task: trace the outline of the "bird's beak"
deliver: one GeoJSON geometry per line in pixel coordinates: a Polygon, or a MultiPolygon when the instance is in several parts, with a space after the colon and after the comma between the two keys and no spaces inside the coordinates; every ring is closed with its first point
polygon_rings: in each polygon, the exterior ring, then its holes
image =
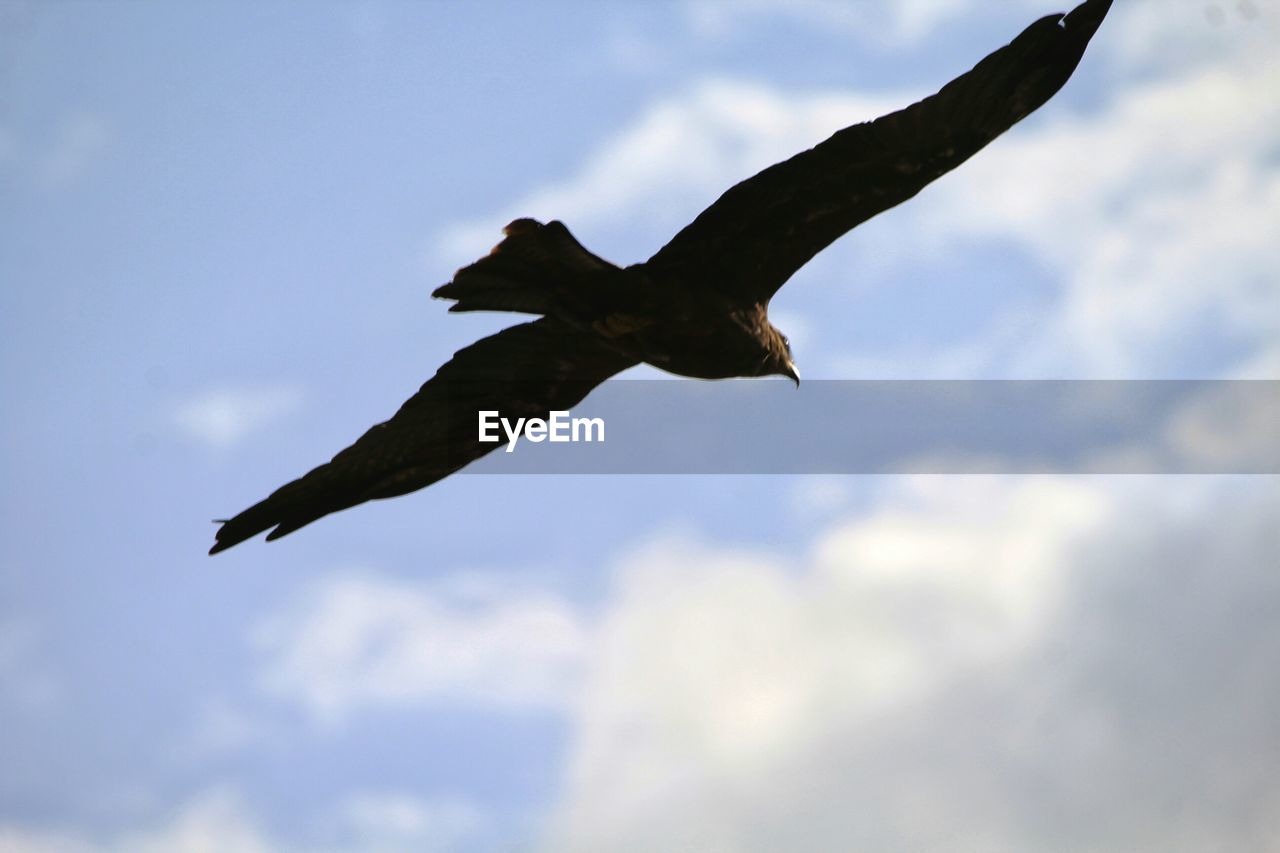
{"type": "Polygon", "coordinates": [[[794,363],[789,360],[781,372],[781,375],[788,377],[794,382],[798,389],[800,385],[800,374],[794,363]]]}

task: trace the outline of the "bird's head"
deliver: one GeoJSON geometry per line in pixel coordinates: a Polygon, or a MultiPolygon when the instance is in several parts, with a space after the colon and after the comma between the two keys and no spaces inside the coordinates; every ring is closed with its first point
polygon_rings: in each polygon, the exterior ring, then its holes
{"type": "Polygon", "coordinates": [[[766,360],[766,369],[762,375],[778,375],[788,377],[799,387],[800,381],[800,375],[793,359],[788,339],[774,326],[770,323],[769,332],[768,356],[766,360]]]}

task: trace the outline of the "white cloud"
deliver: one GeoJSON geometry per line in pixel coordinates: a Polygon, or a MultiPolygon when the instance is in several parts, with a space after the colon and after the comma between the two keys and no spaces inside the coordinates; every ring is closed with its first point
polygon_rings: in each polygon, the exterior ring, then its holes
{"type": "MultiPolygon", "coordinates": [[[[1041,16],[1072,9],[1083,0],[1056,3],[1044,0],[1014,0],[996,5],[976,0],[901,0],[891,5],[871,0],[685,0],[685,15],[693,34],[712,40],[739,37],[781,20],[794,22],[881,46],[904,48],[932,39],[945,39],[953,35],[956,21],[978,19],[991,24],[994,45],[999,43],[999,23],[1008,23],[1006,36],[1011,39],[1022,27],[1041,16]]],[[[1109,57],[1127,69],[1165,67],[1178,63],[1209,60],[1237,50],[1243,39],[1254,49],[1273,42],[1280,29],[1280,18],[1272,7],[1251,2],[1208,2],[1204,0],[1131,0],[1112,9],[1106,27],[1109,57]]]]}
{"type": "Polygon", "coordinates": [[[355,794],[345,800],[337,809],[340,820],[359,841],[357,849],[369,853],[380,850],[453,851],[483,831],[487,822],[476,806],[463,800],[431,799],[393,792],[355,794]]]}
{"type": "Polygon", "coordinates": [[[92,853],[95,849],[92,845],[73,834],[52,830],[34,829],[16,825],[0,825],[0,849],[8,853],[92,853]]]}
{"type": "Polygon", "coordinates": [[[284,386],[255,388],[245,387],[227,387],[212,389],[177,404],[170,414],[170,421],[189,436],[203,442],[216,449],[223,449],[237,444],[253,432],[296,411],[301,404],[302,394],[298,388],[284,386]]]}
{"type": "MultiPolygon", "coordinates": [[[[578,726],[564,795],[547,846],[556,850],[968,849],[986,851],[1198,849],[1210,838],[1240,850],[1264,849],[1279,829],[1270,815],[1280,800],[1280,730],[1268,710],[1280,699],[1280,633],[1271,614],[1280,603],[1280,579],[1274,572],[1280,496],[1270,478],[934,478],[893,479],[873,507],[831,525],[799,560],[670,540],[653,543],[622,561],[615,592],[591,621],[554,597],[510,590],[491,578],[438,585],[351,574],[323,579],[263,630],[265,688],[331,722],[373,707],[411,708],[438,702],[490,703],[515,709],[548,708],[570,715],[578,726]]],[[[336,813],[347,832],[363,831],[367,849],[397,849],[397,839],[478,833],[482,817],[469,805],[392,793],[352,796],[336,813]]]]}
{"type": "Polygon", "coordinates": [[[101,117],[87,113],[78,113],[67,118],[59,129],[48,149],[35,164],[35,175],[40,184],[49,189],[60,189],[68,186],[87,173],[93,163],[107,147],[111,137],[108,126],[101,117]]]}
{"type": "Polygon", "coordinates": [[[839,849],[1020,851],[1201,850],[1205,843],[1259,852],[1280,839],[1274,808],[1280,803],[1280,729],[1270,710],[1280,698],[1280,632],[1272,615],[1280,597],[1274,561],[1279,496],[1270,480],[918,478],[892,490],[879,508],[827,532],[799,565],[751,553],[665,542],[629,559],[602,623],[565,795],[547,846],[555,850],[717,850],[839,849]]]}
{"type": "Polygon", "coordinates": [[[272,848],[248,813],[240,797],[228,790],[214,789],[198,796],[183,806],[167,825],[153,830],[145,830],[130,834],[112,847],[138,853],[215,853],[233,850],[243,853],[265,853],[272,848]]]}
{"type": "MultiPolygon", "coordinates": [[[[924,484],[886,509],[822,536],[804,567],[796,567],[743,552],[721,552],[665,543],[634,556],[622,569],[622,586],[603,621],[595,677],[586,698],[566,820],[578,845],[612,849],[615,842],[694,791],[750,777],[812,743],[836,718],[855,723],[923,703],[951,677],[1015,652],[1052,601],[1055,549],[1086,529],[1098,513],[1087,491],[1036,482],[1009,491],[991,487],[969,495],[944,488],[941,481],[916,481],[924,484]],[[610,838],[591,836],[598,828],[610,838]]],[[[637,835],[634,849],[670,849],[671,844],[637,835]]]]}
{"type": "Polygon", "coordinates": [[[1259,70],[1268,64],[1272,46],[1280,35],[1280,17],[1272,3],[1261,9],[1248,0],[1218,0],[1181,0],[1175,3],[1164,0],[1131,1],[1114,7],[1106,26],[1107,38],[1100,43],[1109,60],[1125,71],[1160,72],[1221,63],[1223,59],[1259,70]]]}
{"type": "MultiPolygon", "coordinates": [[[[824,31],[833,31],[857,40],[903,45],[919,41],[935,33],[938,28],[962,16],[990,10],[992,6],[969,0],[901,0],[888,4],[867,0],[852,3],[847,0],[686,0],[685,13],[693,33],[704,38],[717,40],[738,37],[779,20],[796,22],[824,31]]],[[[1001,4],[1002,17],[1026,24],[1032,19],[1028,15],[1040,15],[1053,11],[1041,0],[1020,0],[1001,4]]],[[[1008,35],[1012,37],[1018,30],[1012,30],[1008,35]]]]}
{"type": "Polygon", "coordinates": [[[478,837],[486,827],[482,813],[464,800],[423,798],[396,792],[356,792],[340,800],[315,822],[325,840],[300,847],[297,841],[267,833],[261,820],[234,789],[215,786],[178,805],[170,815],[157,819],[154,826],[133,827],[101,838],[81,831],[0,823],[0,849],[8,853],[233,853],[259,853],[301,849],[339,853],[373,853],[396,850],[435,851],[453,850],[478,837]]]}
{"type": "Polygon", "coordinates": [[[90,172],[94,165],[108,148],[112,140],[111,127],[103,117],[87,111],[66,113],[46,139],[24,139],[12,128],[0,127],[0,170],[13,171],[40,189],[51,192],[66,189],[90,172]]]}
{"type": "MultiPolygon", "coordinates": [[[[1049,114],[1041,125],[1012,132],[928,191],[920,203],[906,206],[885,223],[884,243],[917,251],[954,251],[957,243],[999,239],[1020,246],[1061,278],[1060,296],[1035,333],[1010,342],[1000,328],[985,328],[964,344],[933,350],[913,366],[900,357],[895,367],[873,352],[842,359],[848,371],[888,370],[975,375],[995,370],[1022,377],[1105,377],[1220,375],[1221,367],[1185,365],[1191,346],[1203,337],[1227,340],[1240,351],[1226,371],[1237,378],[1273,377],[1280,357],[1280,292],[1269,283],[1280,269],[1280,250],[1271,233],[1280,217],[1280,165],[1272,154],[1280,142],[1280,108],[1269,94],[1280,85],[1280,64],[1270,62],[1258,70],[1248,54],[1238,62],[1210,65],[1183,75],[1125,87],[1102,111],[1086,115],[1049,114]]],[[[1017,317],[1012,325],[1025,329],[1027,317],[1017,317]]]]}
{"type": "Polygon", "coordinates": [[[812,475],[799,478],[790,491],[789,500],[793,513],[802,518],[821,517],[827,516],[846,506],[851,496],[850,479],[845,477],[812,475]]]}
{"type": "Polygon", "coordinates": [[[242,708],[221,697],[209,698],[200,708],[194,724],[176,746],[175,753],[182,760],[198,762],[211,757],[237,752],[252,744],[267,740],[271,735],[263,722],[242,708]]]}
{"type": "Polygon", "coordinates": [[[1186,348],[1187,337],[1205,321],[1264,350],[1280,342],[1280,295],[1267,282],[1280,267],[1280,254],[1270,226],[1280,220],[1280,168],[1271,153],[1280,142],[1280,110],[1269,95],[1280,83],[1280,63],[1263,73],[1239,73],[1219,66],[1183,77],[1130,88],[1099,114],[1077,117],[1058,115],[1032,132],[1010,134],[998,142],[998,156],[976,158],[932,191],[930,204],[909,208],[897,222],[938,242],[962,238],[1014,238],[1063,275],[1066,283],[1054,319],[1035,346],[1022,354],[1020,371],[1030,375],[1083,373],[1113,377],[1132,375],[1146,365],[1159,364],[1186,348]]]}
{"type": "Polygon", "coordinates": [[[0,618],[0,703],[27,713],[35,714],[45,711],[61,697],[62,684],[40,659],[40,634],[34,623],[23,617],[8,616],[0,618]]]}
{"type": "Polygon", "coordinates": [[[382,706],[403,708],[443,702],[479,703],[510,707],[561,708],[574,700],[589,633],[580,616],[567,602],[548,594],[514,592],[482,585],[450,589],[363,573],[331,575],[314,583],[289,610],[261,625],[255,637],[265,658],[261,679],[263,688],[272,695],[298,704],[324,723],[337,723],[359,709],[382,706]]]}
{"type": "Polygon", "coordinates": [[[198,795],[180,806],[173,815],[157,826],[127,831],[112,839],[96,839],[74,831],[37,829],[15,825],[0,825],[0,848],[9,853],[221,853],[226,850],[241,853],[263,853],[274,848],[268,843],[248,813],[241,798],[228,789],[215,788],[198,795]]]}
{"type": "Polygon", "coordinates": [[[450,228],[437,241],[435,250],[452,262],[462,263],[484,253],[500,236],[500,226],[520,216],[564,220],[569,227],[605,228],[636,223],[673,233],[732,184],[848,125],[852,116],[870,119],[904,102],[891,98],[824,95],[795,98],[752,84],[715,79],[698,82],[685,94],[659,101],[606,142],[568,179],[536,190],[500,212],[450,228]]]}

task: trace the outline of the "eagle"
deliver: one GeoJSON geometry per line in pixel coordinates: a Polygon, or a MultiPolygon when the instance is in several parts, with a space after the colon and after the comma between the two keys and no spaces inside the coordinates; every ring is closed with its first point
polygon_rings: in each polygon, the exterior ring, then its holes
{"type": "Polygon", "coordinates": [[[324,516],[371,500],[402,495],[439,481],[506,442],[480,441],[476,421],[480,411],[496,411],[509,418],[547,418],[551,412],[569,410],[608,378],[641,362],[681,376],[705,379],[781,376],[800,382],[787,338],[768,319],[772,295],[817,253],[862,222],[914,196],[931,182],[953,169],[1046,102],[1067,82],[1111,5],[1111,0],[1088,0],[1070,12],[1045,16],[933,95],[896,112],[840,130],[826,140],[731,187],[647,261],[619,267],[584,248],[561,222],[518,219],[505,227],[503,240],[485,257],[457,271],[433,296],[452,301],[450,312],[503,311],[537,316],[461,349],[388,420],[373,427],[335,457],[219,525],[212,555],[269,529],[267,540],[278,539],[324,516]]]}

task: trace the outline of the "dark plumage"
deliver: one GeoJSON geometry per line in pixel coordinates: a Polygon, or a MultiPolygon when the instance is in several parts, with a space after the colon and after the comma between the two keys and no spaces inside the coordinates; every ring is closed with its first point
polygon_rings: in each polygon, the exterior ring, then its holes
{"type": "Polygon", "coordinates": [[[1112,0],[1088,0],[1069,14],[1044,17],[936,94],[895,113],[841,130],[825,141],[732,187],[647,261],[623,269],[588,252],[560,222],[514,221],[492,253],[460,271],[433,295],[454,301],[450,311],[496,310],[542,315],[540,319],[507,329],[459,351],[390,420],[375,426],[337,456],[221,525],[212,554],[268,529],[273,540],[325,515],[369,500],[400,495],[433,483],[501,445],[478,442],[477,410],[495,409],[507,417],[546,417],[550,411],[570,409],[600,382],[641,361],[685,377],[714,378],[784,375],[799,381],[786,339],[767,319],[769,298],[807,261],[854,226],[906,200],[968,158],[1048,100],[1069,79],[1112,0]]]}

